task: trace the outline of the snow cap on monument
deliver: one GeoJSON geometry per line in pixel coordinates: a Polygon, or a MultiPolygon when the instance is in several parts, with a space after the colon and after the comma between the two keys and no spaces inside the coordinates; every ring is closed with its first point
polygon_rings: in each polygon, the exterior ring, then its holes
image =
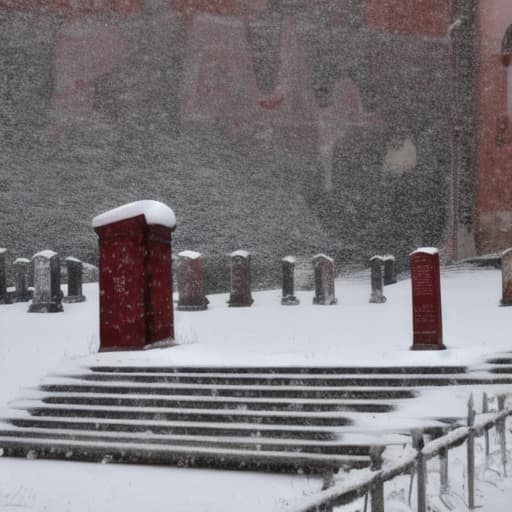
{"type": "Polygon", "coordinates": [[[422,253],[431,255],[438,254],[439,252],[439,250],[437,248],[433,247],[421,247],[423,248],[419,248],[414,251],[410,253],[410,257],[411,256],[418,253],[422,253]]]}
{"type": "Polygon", "coordinates": [[[173,229],[176,227],[176,219],[173,210],[163,203],[153,200],[142,200],[127,204],[103,213],[93,218],[92,224],[93,228],[104,226],[140,215],[144,215],[147,225],[161,225],[173,229]]]}

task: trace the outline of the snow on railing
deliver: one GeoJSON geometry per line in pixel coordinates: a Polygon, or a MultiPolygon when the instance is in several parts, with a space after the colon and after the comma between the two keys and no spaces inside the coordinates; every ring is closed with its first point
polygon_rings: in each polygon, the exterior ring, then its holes
{"type": "Polygon", "coordinates": [[[411,432],[413,452],[405,450],[399,461],[383,462],[381,447],[376,447],[371,450],[372,467],[367,470],[351,472],[344,481],[333,485],[311,496],[302,499],[299,507],[289,507],[294,512],[330,512],[333,508],[350,504],[360,497],[365,496],[364,510],[367,511],[368,495],[371,495],[371,512],[384,512],[384,483],[402,475],[416,474],[418,480],[417,491],[417,512],[427,512],[426,491],[426,462],[436,457],[440,457],[441,467],[441,493],[448,488],[448,472],[447,467],[449,450],[460,446],[466,442],[467,446],[467,492],[468,506],[470,510],[475,508],[475,437],[485,436],[485,453],[486,461],[490,457],[489,438],[489,431],[495,427],[499,438],[501,458],[504,476],[506,476],[507,455],[506,442],[506,420],[512,413],[512,408],[505,408],[505,395],[498,396],[498,412],[488,412],[488,401],[487,394],[483,393],[483,412],[476,417],[473,407],[472,394],[468,403],[468,426],[457,428],[423,445],[423,436],[420,431],[411,432]]]}

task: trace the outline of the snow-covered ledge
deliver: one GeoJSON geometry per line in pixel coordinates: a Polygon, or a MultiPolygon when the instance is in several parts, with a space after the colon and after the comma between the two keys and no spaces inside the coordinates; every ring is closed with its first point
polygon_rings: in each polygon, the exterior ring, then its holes
{"type": "Polygon", "coordinates": [[[91,227],[96,228],[138,216],[143,214],[148,225],[161,225],[173,229],[176,227],[176,219],[173,210],[166,205],[158,201],[152,200],[142,200],[127,204],[103,213],[93,218],[91,227]]]}

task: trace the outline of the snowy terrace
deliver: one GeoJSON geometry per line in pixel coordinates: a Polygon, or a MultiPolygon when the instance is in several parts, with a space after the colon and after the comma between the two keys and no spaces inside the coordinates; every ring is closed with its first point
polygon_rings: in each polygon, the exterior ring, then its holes
{"type": "MultiPolygon", "coordinates": [[[[178,346],[141,352],[98,354],[98,290],[95,284],[84,285],[87,303],[67,304],[63,314],[27,314],[27,303],[0,306],[1,341],[0,346],[0,401],[3,406],[28,395],[27,388],[36,386],[43,377],[54,372],[94,364],[131,364],[186,366],[242,365],[368,366],[465,365],[477,374],[485,369],[485,359],[511,349],[509,327],[512,309],[499,307],[502,275],[496,269],[451,268],[442,273],[444,337],[447,351],[413,352],[409,350],[412,339],[411,286],[407,279],[384,289],[386,304],[369,304],[370,285],[368,272],[346,276],[336,281],[337,306],[313,306],[311,292],[298,292],[300,306],[280,307],[280,290],[254,292],[255,304],[250,308],[227,308],[227,295],[211,295],[209,310],[202,312],[175,312],[178,346]]],[[[29,461],[4,458],[0,460],[0,510],[17,510],[21,508],[37,511],[138,510],[142,505],[150,510],[219,511],[294,510],[322,488],[322,480],[316,477],[272,475],[244,472],[90,464],[67,462],[29,461]]],[[[459,386],[449,396],[440,389],[424,390],[421,398],[405,405],[400,413],[421,421],[436,416],[465,416],[468,395],[472,390],[479,401],[481,388],[459,386]]],[[[482,473],[477,488],[477,505],[487,505],[480,510],[506,511],[507,483],[495,473],[482,473]]],[[[407,505],[408,480],[403,477],[386,488],[387,511],[411,510],[407,505]]],[[[463,473],[463,457],[455,456],[450,469],[454,475],[463,473]]],[[[461,489],[452,501],[453,510],[466,510],[461,489]]],[[[338,482],[358,480],[357,474],[336,476],[338,482]]],[[[407,455],[396,447],[386,456],[394,458],[407,455]]],[[[436,494],[433,477],[429,484],[429,493],[436,494]]],[[[496,386],[495,392],[508,392],[507,388],[496,386]]]]}

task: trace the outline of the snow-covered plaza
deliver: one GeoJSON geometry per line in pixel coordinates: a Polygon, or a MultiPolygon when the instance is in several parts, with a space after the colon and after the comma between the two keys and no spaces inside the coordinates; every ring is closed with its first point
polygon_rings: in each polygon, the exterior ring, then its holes
{"type": "MultiPolygon", "coordinates": [[[[6,416],[48,376],[81,366],[138,364],[165,366],[373,366],[464,365],[476,374],[484,369],[487,358],[510,351],[509,325],[512,313],[511,308],[499,307],[502,274],[499,270],[465,265],[442,270],[442,295],[445,351],[411,351],[412,331],[411,281],[407,278],[383,289],[388,301],[384,304],[369,304],[369,272],[342,275],[336,282],[337,306],[312,305],[312,291],[299,291],[300,306],[280,306],[280,290],[254,292],[254,306],[247,308],[227,308],[225,294],[211,295],[209,309],[203,312],[175,312],[177,346],[140,352],[98,353],[98,284],[84,285],[87,302],[79,304],[66,304],[64,314],[28,314],[26,302],[0,307],[1,330],[0,359],[2,417],[6,416]]],[[[299,510],[305,499],[314,497],[322,488],[322,479],[314,476],[146,466],[27,460],[4,457],[0,460],[0,510],[69,511],[137,510],[143,507],[153,511],[173,509],[186,511],[267,510],[272,511],[299,510]]],[[[420,397],[400,408],[400,416],[421,424],[437,417],[466,417],[468,396],[473,392],[478,413],[483,389],[478,386],[459,386],[448,392],[439,388],[424,388],[420,397]]],[[[477,445],[477,504],[484,511],[505,511],[512,483],[502,477],[498,462],[494,470],[484,470],[480,438],[477,445]]],[[[465,510],[464,449],[460,447],[451,458],[452,495],[445,499],[453,511],[465,510]]],[[[386,511],[408,510],[409,478],[402,477],[386,485],[386,511]]],[[[428,501],[439,510],[451,510],[437,498],[439,487],[434,466],[429,466],[428,501]]],[[[511,386],[486,386],[491,394],[511,392],[511,386]]],[[[355,473],[335,475],[335,484],[358,477],[355,473]]],[[[408,449],[395,446],[384,459],[395,458],[408,449]]],[[[361,510],[363,501],[357,501],[352,510],[361,510]]],[[[387,421],[384,414],[379,420],[384,430],[387,421]]]]}

